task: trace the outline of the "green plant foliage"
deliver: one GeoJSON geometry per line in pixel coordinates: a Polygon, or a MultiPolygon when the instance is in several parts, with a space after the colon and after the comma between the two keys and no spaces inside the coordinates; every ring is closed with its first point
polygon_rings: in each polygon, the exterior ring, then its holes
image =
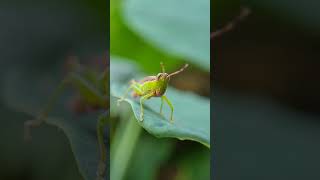
{"type": "Polygon", "coordinates": [[[125,25],[123,21],[122,14],[123,10],[121,5],[123,0],[111,0],[110,5],[111,6],[110,11],[110,20],[111,18],[110,25],[110,52],[111,54],[136,60],[137,63],[141,66],[142,70],[149,73],[159,69],[159,65],[152,62],[157,61],[163,61],[166,65],[167,69],[170,70],[174,68],[180,62],[177,57],[173,57],[164,52],[161,51],[147,43],[141,38],[134,33],[129,27],[125,25]]]}
{"type": "MultiPolygon", "coordinates": [[[[152,98],[144,104],[145,111],[144,120],[143,122],[137,121],[147,131],[157,137],[173,137],[182,140],[193,140],[201,143],[210,148],[210,103],[208,99],[189,92],[180,91],[173,88],[169,87],[166,93],[167,96],[173,104],[175,109],[174,114],[174,123],[172,124],[168,121],[169,113],[169,108],[164,105],[164,117],[159,114],[160,102],[159,98],[152,98]]],[[[127,65],[126,71],[115,71],[121,69],[121,65],[126,64],[120,58],[112,57],[111,60],[111,80],[110,95],[117,98],[120,98],[128,87],[130,79],[135,78],[140,79],[131,75],[135,73],[137,76],[140,72],[134,72],[135,66],[132,64],[131,72],[127,65]]],[[[136,118],[139,119],[140,113],[140,104],[138,100],[128,96],[126,102],[130,104],[136,118]]],[[[111,113],[114,112],[115,105],[111,105],[111,113]]],[[[111,103],[116,103],[116,101],[112,101],[111,103]]]]}
{"type": "Polygon", "coordinates": [[[123,16],[126,24],[143,38],[162,50],[167,53],[183,58],[192,62],[198,66],[206,70],[209,70],[210,64],[210,40],[209,36],[210,32],[210,1],[206,1],[190,0],[186,1],[172,0],[125,0],[123,6],[123,16]]]}
{"type": "MultiPolygon", "coordinates": [[[[141,132],[142,128],[135,122],[133,116],[130,116],[132,117],[125,120],[127,121],[122,121],[120,125],[117,129],[115,137],[114,137],[112,142],[113,142],[111,149],[111,153],[110,174],[110,178],[114,180],[120,180],[124,178],[127,170],[130,169],[129,164],[129,163],[131,159],[134,155],[134,150],[139,139],[141,132]]],[[[129,112],[128,114],[133,114],[129,112]]],[[[126,109],[123,110],[127,110],[127,107],[126,109]]]]}
{"type": "Polygon", "coordinates": [[[168,161],[169,157],[172,152],[173,143],[168,140],[164,139],[158,139],[145,135],[147,136],[142,136],[137,144],[135,151],[135,155],[130,162],[130,168],[128,169],[127,178],[129,180],[137,180],[135,179],[144,180],[148,180],[157,179],[157,171],[160,167],[162,165],[168,161]]]}
{"type": "Polygon", "coordinates": [[[183,158],[179,160],[179,166],[178,173],[175,179],[176,180],[190,180],[201,179],[206,180],[210,179],[210,154],[211,154],[209,150],[201,148],[198,148],[193,151],[187,153],[189,154],[183,157],[183,158]]]}
{"type": "MultiPolygon", "coordinates": [[[[70,96],[70,91],[67,90],[62,96],[55,106],[54,110],[49,115],[50,117],[46,119],[45,123],[56,127],[64,133],[68,139],[80,172],[85,180],[91,180],[96,178],[97,167],[99,156],[98,145],[96,133],[96,125],[100,112],[77,115],[70,113],[66,107],[66,102],[70,96]]],[[[17,111],[23,112],[31,116],[31,118],[35,118],[43,105],[45,104],[50,93],[57,85],[59,78],[52,78],[52,73],[46,73],[35,73],[27,69],[10,69],[4,79],[4,84],[3,99],[7,106],[17,111]],[[49,88],[45,92],[43,88],[49,88]],[[33,85],[29,85],[31,81],[33,85]],[[52,89],[47,87],[52,87],[52,89]]],[[[50,69],[46,69],[51,72],[57,72],[59,71],[50,69]]],[[[38,128],[34,128],[31,132],[36,132],[38,128]]],[[[34,140],[39,137],[33,136],[34,140]]],[[[21,119],[25,121],[29,119],[21,119]]]]}

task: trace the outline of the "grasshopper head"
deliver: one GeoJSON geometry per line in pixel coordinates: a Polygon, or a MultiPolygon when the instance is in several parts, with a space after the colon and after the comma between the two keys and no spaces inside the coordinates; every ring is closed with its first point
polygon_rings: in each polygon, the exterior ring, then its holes
{"type": "Polygon", "coordinates": [[[188,64],[186,64],[180,69],[179,70],[172,73],[171,74],[165,73],[165,69],[163,64],[161,61],[160,64],[162,69],[162,73],[159,73],[156,77],[159,82],[159,80],[162,81],[169,81],[171,76],[173,76],[180,73],[185,70],[188,66],[188,64]]]}
{"type": "Polygon", "coordinates": [[[158,81],[161,80],[166,81],[164,80],[169,80],[170,79],[168,74],[166,73],[158,73],[156,77],[158,81]]]}

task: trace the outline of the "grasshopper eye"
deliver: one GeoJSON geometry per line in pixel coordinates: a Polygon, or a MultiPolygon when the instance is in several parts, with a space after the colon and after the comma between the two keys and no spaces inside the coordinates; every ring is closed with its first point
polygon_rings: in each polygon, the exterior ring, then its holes
{"type": "Polygon", "coordinates": [[[156,78],[159,80],[162,74],[160,73],[158,74],[157,74],[156,78]]]}

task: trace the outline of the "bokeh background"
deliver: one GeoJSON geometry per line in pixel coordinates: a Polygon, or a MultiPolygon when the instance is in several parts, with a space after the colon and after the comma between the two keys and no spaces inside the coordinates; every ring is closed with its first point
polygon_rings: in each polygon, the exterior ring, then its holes
{"type": "Polygon", "coordinates": [[[287,0],[279,1],[273,0],[265,1],[254,0],[250,1],[214,1],[211,5],[211,31],[218,29],[238,15],[242,6],[250,7],[252,14],[231,31],[211,41],[211,55],[215,70],[213,77],[213,130],[215,138],[215,179],[231,180],[236,179],[254,180],[259,179],[319,179],[318,167],[320,146],[318,142],[320,125],[319,102],[320,96],[319,75],[319,20],[320,14],[316,9],[320,6],[319,1],[293,1],[287,0]]]}
{"type": "MultiPolygon", "coordinates": [[[[118,93],[112,92],[115,86],[122,83],[128,88],[130,79],[138,79],[144,77],[161,73],[160,62],[164,63],[167,72],[172,72],[182,67],[186,62],[189,66],[183,73],[171,78],[169,85],[180,90],[181,95],[190,92],[196,94],[198,98],[204,98],[206,102],[205,107],[209,106],[210,89],[209,46],[209,1],[188,1],[184,3],[177,0],[161,0],[157,1],[139,0],[111,0],[110,29],[111,81],[111,95],[120,94],[125,93],[125,88],[118,93]],[[118,83],[117,79],[121,80],[125,82],[118,83]],[[197,56],[190,57],[190,53],[197,56]]],[[[210,149],[195,141],[182,141],[175,138],[160,138],[153,135],[140,126],[132,116],[132,108],[124,101],[120,106],[111,107],[112,124],[111,133],[111,176],[115,179],[120,178],[132,180],[191,180],[195,179],[204,180],[210,179],[210,149]],[[112,115],[112,108],[117,112],[112,115]]],[[[193,117],[192,121],[201,123],[201,118],[209,116],[209,109],[205,112],[188,100],[189,104],[176,104],[176,114],[183,113],[177,109],[184,109],[185,114],[192,112],[199,117],[193,117]]],[[[166,123],[156,122],[164,120],[159,118],[155,122],[145,120],[146,124],[151,124],[165,128],[166,123]]],[[[152,98],[157,110],[160,103],[160,98],[152,98]]],[[[180,102],[170,95],[170,88],[167,97],[173,102],[180,102]]],[[[117,98],[111,98],[111,104],[116,104],[117,98]]],[[[146,100],[145,111],[149,109],[146,100]]],[[[186,95],[185,98],[193,98],[186,95]]],[[[168,108],[165,103],[164,108],[168,108]]],[[[188,119],[178,119],[183,121],[188,119]]],[[[208,125],[204,129],[209,129],[208,125]]],[[[159,127],[159,132],[163,131],[159,127]]]]}
{"type": "MultiPolygon", "coordinates": [[[[56,1],[49,0],[43,1],[13,1],[1,1],[0,6],[0,19],[1,23],[0,34],[0,89],[1,93],[0,114],[0,179],[7,180],[23,179],[38,180],[63,179],[67,180],[74,179],[82,179],[71,151],[69,142],[64,133],[53,126],[44,125],[33,132],[33,140],[28,144],[23,142],[23,122],[31,117],[15,109],[8,106],[9,102],[5,92],[15,92],[17,96],[24,93],[28,89],[33,88],[38,92],[27,95],[29,99],[33,99],[30,103],[30,108],[33,104],[43,105],[47,98],[43,95],[48,93],[50,94],[64,74],[63,64],[68,56],[77,56],[83,62],[91,62],[95,59],[100,58],[107,55],[109,40],[108,36],[109,24],[109,2],[99,0],[63,1],[60,0],[56,1]],[[19,71],[26,72],[26,76],[19,79],[25,86],[19,89],[5,87],[9,79],[8,74],[13,74],[19,71]],[[55,83],[43,86],[37,86],[35,80],[42,78],[34,76],[37,74],[44,74],[53,79],[55,83]],[[55,68],[60,69],[59,71],[51,71],[55,68]]],[[[13,102],[19,105],[19,101],[13,102]]]]}

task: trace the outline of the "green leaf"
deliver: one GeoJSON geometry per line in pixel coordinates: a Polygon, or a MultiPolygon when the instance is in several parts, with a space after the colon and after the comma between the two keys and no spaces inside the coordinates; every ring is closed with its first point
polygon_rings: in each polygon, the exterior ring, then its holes
{"type": "MultiPolygon", "coordinates": [[[[169,108],[164,104],[164,117],[159,114],[160,102],[160,98],[152,98],[144,103],[145,114],[144,112],[144,122],[136,121],[146,130],[157,137],[173,137],[182,140],[191,140],[199,142],[210,148],[210,102],[207,98],[201,97],[193,93],[182,91],[169,87],[166,92],[166,95],[170,100],[175,108],[174,113],[174,122],[172,125],[168,119],[170,112],[169,108]]],[[[136,67],[131,68],[132,72],[128,71],[126,75],[123,71],[121,74],[113,70],[121,69],[121,64],[125,63],[119,58],[111,57],[111,84],[110,91],[112,96],[117,98],[112,98],[112,103],[116,103],[114,99],[120,98],[128,87],[128,83],[130,79],[135,77],[130,76],[136,67]],[[123,76],[120,79],[119,75],[123,76]]],[[[125,101],[130,104],[136,118],[139,119],[140,115],[140,104],[138,99],[134,99],[129,95],[125,101]]],[[[111,112],[116,112],[116,106],[112,105],[111,108],[111,112]]]]}
{"type": "Polygon", "coordinates": [[[74,155],[80,171],[83,176],[86,180],[96,179],[96,175],[98,162],[99,158],[98,144],[96,135],[94,127],[96,127],[96,123],[98,118],[98,114],[94,113],[95,114],[90,114],[85,116],[81,116],[76,118],[67,117],[61,118],[48,118],[47,121],[48,124],[53,125],[61,129],[66,135],[70,143],[72,151],[74,155]],[[88,129],[88,123],[92,127],[88,129]]]}
{"type": "MultiPolygon", "coordinates": [[[[97,170],[99,155],[97,138],[96,137],[96,125],[100,112],[95,112],[86,114],[76,115],[70,112],[66,107],[67,101],[70,96],[70,89],[66,89],[66,92],[58,99],[60,99],[54,106],[54,110],[49,115],[50,117],[46,119],[45,123],[56,127],[64,132],[70,143],[70,146],[77,164],[80,172],[84,178],[84,179],[89,180],[95,179],[97,170]]],[[[46,74],[32,71],[31,69],[16,68],[8,70],[4,78],[3,100],[7,106],[16,111],[23,112],[32,116],[33,118],[37,116],[42,107],[46,102],[48,97],[54,89],[58,86],[59,78],[52,78],[53,72],[58,72],[49,68],[46,74]]],[[[30,119],[21,119],[21,124],[25,121],[30,119]]],[[[37,131],[37,128],[33,128],[32,132],[37,131]]],[[[35,135],[33,138],[37,138],[35,135]]]]}
{"type": "Polygon", "coordinates": [[[111,54],[129,58],[130,59],[135,59],[136,61],[141,67],[145,72],[150,73],[156,72],[160,70],[159,63],[154,63],[154,61],[158,62],[163,61],[166,66],[167,70],[173,70],[177,68],[177,65],[181,65],[181,60],[176,57],[173,57],[163,52],[147,43],[128,28],[123,22],[122,15],[121,17],[122,10],[120,5],[122,4],[122,0],[111,0],[110,5],[110,19],[112,19],[110,22],[110,52],[111,54]]]}
{"type": "Polygon", "coordinates": [[[209,36],[210,32],[210,1],[206,1],[190,0],[186,1],[176,0],[128,0],[124,1],[123,16],[126,24],[143,38],[162,50],[167,53],[187,59],[205,70],[210,70],[210,40],[209,36]]]}

